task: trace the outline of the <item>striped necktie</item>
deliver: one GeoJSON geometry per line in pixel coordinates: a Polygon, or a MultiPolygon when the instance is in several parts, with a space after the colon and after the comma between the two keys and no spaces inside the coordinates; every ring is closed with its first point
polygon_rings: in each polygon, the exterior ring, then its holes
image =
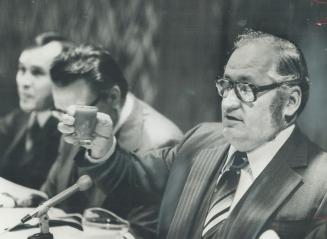
{"type": "Polygon", "coordinates": [[[230,208],[232,204],[236,189],[239,179],[240,174],[240,170],[248,165],[248,160],[246,154],[238,151],[236,151],[232,158],[231,164],[227,164],[227,165],[221,174],[218,178],[217,182],[210,204],[207,216],[206,217],[202,233],[202,238],[209,238],[208,236],[212,235],[216,226],[217,226],[221,223],[228,217],[230,212],[230,208]]]}

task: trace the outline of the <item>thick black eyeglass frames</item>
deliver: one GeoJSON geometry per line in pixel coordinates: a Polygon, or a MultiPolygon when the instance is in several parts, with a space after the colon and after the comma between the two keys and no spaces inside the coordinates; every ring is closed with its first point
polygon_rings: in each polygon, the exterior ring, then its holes
{"type": "Polygon", "coordinates": [[[260,91],[261,92],[274,89],[283,85],[297,85],[302,83],[302,81],[297,79],[296,80],[292,80],[275,83],[267,85],[259,86],[249,83],[245,82],[233,81],[229,79],[225,78],[218,78],[216,81],[216,87],[219,95],[224,98],[227,97],[227,94],[229,90],[234,89],[234,91],[238,98],[239,99],[244,102],[253,102],[257,100],[257,95],[260,91]]]}

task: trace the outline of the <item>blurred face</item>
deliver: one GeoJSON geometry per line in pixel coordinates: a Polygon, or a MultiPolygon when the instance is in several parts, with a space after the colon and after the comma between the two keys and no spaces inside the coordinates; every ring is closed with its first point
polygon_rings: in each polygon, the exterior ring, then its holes
{"type": "MultiPolygon", "coordinates": [[[[226,96],[222,100],[222,111],[223,133],[229,142],[240,151],[248,152],[269,141],[275,137],[277,133],[281,131],[283,127],[283,113],[284,103],[283,96],[277,88],[259,93],[255,102],[242,102],[237,96],[233,90],[229,90],[226,96]]],[[[250,43],[238,49],[233,53],[228,62],[225,69],[225,73],[224,77],[232,81],[248,82],[258,86],[267,85],[277,82],[269,73],[275,65],[275,54],[272,49],[264,45],[254,45],[250,43]]]]}
{"type": "Polygon", "coordinates": [[[91,90],[91,88],[88,83],[84,80],[78,80],[74,82],[68,85],[69,86],[59,87],[53,84],[52,90],[54,102],[56,109],[60,110],[65,112],[69,105],[90,105],[97,100],[98,96],[91,90]]]}
{"type": "Polygon", "coordinates": [[[56,110],[52,114],[60,120],[63,113],[67,112],[67,108],[71,105],[83,105],[96,106],[99,112],[109,114],[115,125],[118,120],[120,111],[120,107],[116,107],[117,105],[115,99],[119,98],[120,96],[115,97],[113,92],[116,92],[116,85],[108,92],[109,97],[108,95],[106,99],[104,96],[100,97],[98,93],[94,91],[88,82],[82,79],[74,82],[66,86],[57,86],[52,83],[52,93],[56,110]]]}
{"type": "Polygon", "coordinates": [[[59,44],[50,43],[44,46],[23,51],[19,59],[18,68],[16,79],[18,89],[20,108],[26,112],[37,111],[42,111],[48,109],[52,106],[51,84],[50,71],[50,67],[52,62],[56,55],[60,53],[61,48],[59,44]]]}

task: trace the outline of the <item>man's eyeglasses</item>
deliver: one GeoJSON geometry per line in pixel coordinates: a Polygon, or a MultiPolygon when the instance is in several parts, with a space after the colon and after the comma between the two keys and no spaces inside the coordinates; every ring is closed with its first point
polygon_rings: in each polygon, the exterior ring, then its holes
{"type": "Polygon", "coordinates": [[[257,100],[257,95],[260,91],[261,92],[274,89],[283,85],[296,85],[301,83],[301,81],[299,80],[292,80],[275,83],[268,85],[261,86],[257,86],[253,84],[244,82],[232,81],[228,79],[224,78],[221,78],[216,81],[216,87],[219,95],[224,98],[227,97],[229,90],[234,89],[234,91],[238,98],[239,99],[244,102],[253,102],[257,100]]]}

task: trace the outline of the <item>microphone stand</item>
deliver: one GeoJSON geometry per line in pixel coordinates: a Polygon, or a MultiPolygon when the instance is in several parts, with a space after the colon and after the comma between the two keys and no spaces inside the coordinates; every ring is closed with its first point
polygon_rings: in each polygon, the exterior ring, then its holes
{"type": "Polygon", "coordinates": [[[73,194],[78,191],[84,191],[88,189],[92,186],[92,181],[90,177],[86,175],[84,175],[80,177],[76,183],[60,193],[45,202],[35,209],[30,213],[24,216],[20,221],[24,223],[31,219],[35,217],[39,218],[39,224],[41,232],[28,237],[28,239],[53,239],[53,235],[49,232],[49,218],[47,213],[50,208],[51,207],[61,202],[73,194]]]}
{"type": "Polygon", "coordinates": [[[44,209],[40,211],[37,215],[37,216],[39,219],[39,221],[40,233],[37,233],[30,236],[26,239],[52,239],[54,238],[52,233],[49,230],[49,220],[48,213],[49,207],[44,207],[44,209]]]}

